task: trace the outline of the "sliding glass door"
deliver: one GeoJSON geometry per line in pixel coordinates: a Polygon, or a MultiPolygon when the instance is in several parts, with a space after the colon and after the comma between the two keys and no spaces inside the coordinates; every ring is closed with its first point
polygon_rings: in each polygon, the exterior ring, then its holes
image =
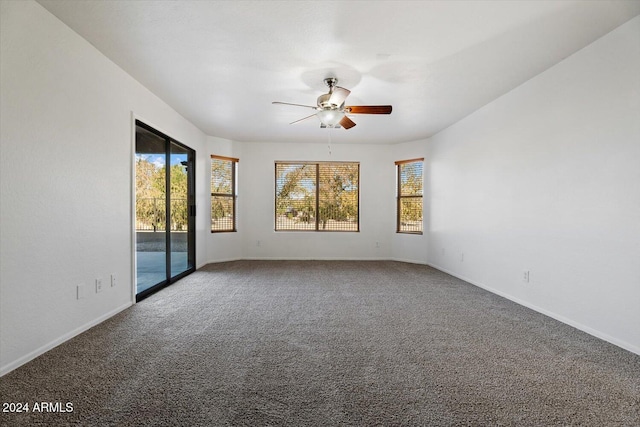
{"type": "Polygon", "coordinates": [[[193,251],[193,226],[189,223],[194,217],[192,210],[195,205],[193,199],[193,193],[188,190],[193,187],[193,176],[192,172],[193,164],[193,150],[171,141],[169,148],[169,152],[171,167],[169,190],[170,198],[170,207],[169,212],[170,224],[169,245],[171,253],[170,276],[174,277],[183,273],[194,267],[194,259],[190,255],[190,247],[193,251]]]}
{"type": "Polygon", "coordinates": [[[136,295],[139,300],[195,270],[195,172],[194,167],[195,151],[142,123],[136,120],[136,152],[135,157],[136,181],[136,295]]]}

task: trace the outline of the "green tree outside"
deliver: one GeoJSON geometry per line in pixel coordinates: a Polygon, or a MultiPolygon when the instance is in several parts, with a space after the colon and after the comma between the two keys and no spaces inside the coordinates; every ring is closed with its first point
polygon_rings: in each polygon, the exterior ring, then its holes
{"type": "MultiPolygon", "coordinates": [[[[160,231],[166,229],[166,184],[166,166],[159,167],[143,158],[136,158],[136,229],[160,231]]],[[[171,193],[171,230],[184,230],[187,224],[188,213],[187,192],[187,174],[182,165],[177,164],[170,167],[171,193]]]]}

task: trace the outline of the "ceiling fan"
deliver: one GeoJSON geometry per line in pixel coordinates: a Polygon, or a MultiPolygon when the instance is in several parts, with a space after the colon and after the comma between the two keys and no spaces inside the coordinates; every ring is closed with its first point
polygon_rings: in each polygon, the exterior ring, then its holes
{"type": "Polygon", "coordinates": [[[362,106],[345,106],[345,100],[351,92],[347,89],[337,86],[338,79],[334,77],[330,77],[323,80],[329,88],[329,92],[318,97],[316,106],[305,105],[274,101],[272,104],[278,104],[295,106],[314,109],[316,113],[290,123],[291,124],[297,123],[315,116],[319,118],[322,128],[337,128],[342,127],[348,130],[357,124],[349,118],[346,114],[390,114],[392,110],[392,105],[362,106]]]}

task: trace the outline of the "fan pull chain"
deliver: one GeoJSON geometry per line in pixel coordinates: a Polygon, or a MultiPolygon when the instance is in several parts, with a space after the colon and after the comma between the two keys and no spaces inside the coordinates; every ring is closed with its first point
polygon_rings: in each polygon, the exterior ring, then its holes
{"type": "Polygon", "coordinates": [[[328,151],[329,157],[331,156],[332,152],[331,153],[332,135],[332,128],[328,128],[328,151]]]}

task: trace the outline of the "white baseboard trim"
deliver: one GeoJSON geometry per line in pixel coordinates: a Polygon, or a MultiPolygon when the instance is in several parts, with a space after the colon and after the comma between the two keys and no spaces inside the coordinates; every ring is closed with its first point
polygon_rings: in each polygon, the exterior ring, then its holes
{"type": "Polygon", "coordinates": [[[422,260],[416,260],[401,258],[392,258],[389,260],[393,261],[406,263],[422,265],[429,265],[426,261],[422,260]]]}
{"type": "Polygon", "coordinates": [[[239,258],[233,258],[212,260],[201,264],[197,266],[198,269],[210,264],[247,260],[263,260],[276,261],[299,260],[306,261],[310,260],[329,261],[393,261],[424,265],[429,265],[424,261],[398,258],[380,257],[355,257],[351,258],[339,257],[241,257],[239,258]]]}
{"type": "Polygon", "coordinates": [[[316,257],[243,257],[242,260],[257,260],[280,261],[345,261],[389,261],[390,259],[385,257],[385,258],[374,257],[370,258],[362,257],[320,257],[314,256],[316,257]]]}
{"type": "Polygon", "coordinates": [[[3,376],[41,355],[76,336],[82,333],[124,310],[132,306],[133,302],[129,302],[109,312],[65,334],[31,352],[20,358],[1,367],[0,370],[0,376],[3,376]]]}
{"type": "Polygon", "coordinates": [[[470,279],[454,272],[448,270],[436,264],[427,262],[427,265],[476,286],[507,299],[566,324],[595,337],[603,340],[636,354],[640,355],[640,347],[636,346],[632,344],[618,339],[600,331],[587,326],[561,315],[530,303],[526,301],[499,290],[493,288],[482,283],[470,279]]]}
{"type": "Polygon", "coordinates": [[[196,269],[199,269],[209,264],[213,264],[227,262],[239,261],[243,259],[244,258],[239,258],[235,257],[237,258],[228,258],[222,259],[210,260],[201,264],[196,267],[196,269]]]}

